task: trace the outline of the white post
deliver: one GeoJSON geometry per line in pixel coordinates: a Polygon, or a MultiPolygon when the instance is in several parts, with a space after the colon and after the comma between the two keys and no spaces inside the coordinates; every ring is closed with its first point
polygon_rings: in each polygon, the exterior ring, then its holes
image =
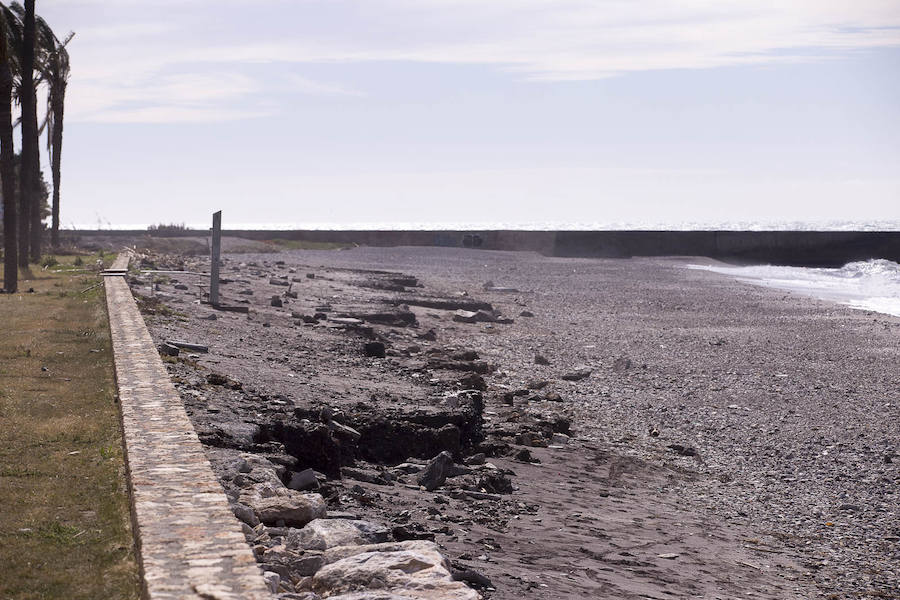
{"type": "Polygon", "coordinates": [[[213,215],[211,254],[210,282],[209,293],[209,303],[214,306],[220,305],[219,292],[220,246],[221,242],[221,211],[216,211],[213,215]]]}

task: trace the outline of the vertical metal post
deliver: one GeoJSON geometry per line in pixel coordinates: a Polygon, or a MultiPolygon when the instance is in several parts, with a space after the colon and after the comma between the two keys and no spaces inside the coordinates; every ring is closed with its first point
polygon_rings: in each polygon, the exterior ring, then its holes
{"type": "Polygon", "coordinates": [[[221,242],[221,211],[216,211],[213,215],[212,239],[211,248],[211,261],[210,276],[209,301],[211,305],[216,306],[220,305],[219,292],[220,246],[221,242]]]}

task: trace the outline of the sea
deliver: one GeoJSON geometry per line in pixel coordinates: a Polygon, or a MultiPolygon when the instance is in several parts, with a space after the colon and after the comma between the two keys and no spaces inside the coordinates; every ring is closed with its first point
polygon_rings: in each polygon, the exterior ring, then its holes
{"type": "MultiPolygon", "coordinates": [[[[223,229],[240,230],[387,230],[410,231],[479,231],[502,230],[547,231],[714,231],[900,231],[900,220],[827,220],[781,221],[758,220],[750,221],[601,221],[500,221],[478,222],[425,221],[405,222],[394,221],[288,222],[232,222],[224,219],[223,229]]],[[[115,224],[103,221],[67,225],[70,229],[99,230],[146,230],[150,223],[133,223],[115,224]]],[[[211,221],[203,223],[177,223],[189,229],[206,230],[211,226],[211,221]]]]}
{"type": "MultiPolygon", "coordinates": [[[[696,231],[700,230],[735,231],[900,231],[900,220],[772,221],[751,221],[617,222],[567,222],[563,221],[511,222],[322,222],[224,223],[225,228],[235,230],[398,230],[475,231],[482,230],[563,231],[696,231]]],[[[888,260],[876,258],[868,261],[851,262],[839,268],[814,268],[765,265],[735,267],[729,266],[689,265],[689,268],[705,270],[736,278],[749,283],[790,291],[843,304],[855,309],[876,312],[900,317],[900,264],[888,260]]],[[[118,225],[95,223],[71,226],[75,229],[115,229],[144,230],[149,224],[126,224],[118,225]]],[[[187,224],[187,228],[203,230],[210,226],[206,224],[187,224]]]]}

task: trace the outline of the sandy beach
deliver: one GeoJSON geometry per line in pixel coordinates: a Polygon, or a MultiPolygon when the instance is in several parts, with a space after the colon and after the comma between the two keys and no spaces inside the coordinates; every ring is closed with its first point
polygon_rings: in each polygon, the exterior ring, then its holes
{"type": "MultiPolygon", "coordinates": [[[[225,255],[221,274],[224,303],[249,309],[249,314],[217,311],[199,302],[208,281],[194,275],[142,273],[130,279],[156,342],[176,340],[207,345],[209,353],[182,352],[166,362],[221,482],[235,503],[242,492],[235,461],[244,452],[266,457],[285,481],[311,467],[330,512],[384,525],[391,539],[434,539],[461,578],[489,598],[896,598],[900,579],[900,419],[900,319],[738,282],[684,265],[708,259],[560,259],[535,254],[442,248],[357,248],[350,250],[225,255]],[[452,454],[453,470],[431,490],[421,486],[421,470],[443,449],[452,454]]],[[[295,534],[289,527],[257,527],[247,536],[264,568],[285,571],[274,549],[295,534]]],[[[145,254],[143,269],[207,271],[209,258],[145,254]]],[[[307,573],[281,575],[298,598],[307,573]]]]}

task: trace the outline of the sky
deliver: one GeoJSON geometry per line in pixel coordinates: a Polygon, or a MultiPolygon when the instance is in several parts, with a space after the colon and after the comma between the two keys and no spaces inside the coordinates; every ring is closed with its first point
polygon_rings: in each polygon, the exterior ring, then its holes
{"type": "Polygon", "coordinates": [[[142,227],[157,223],[208,224],[212,211],[223,210],[224,227],[407,224],[503,224],[513,227],[572,224],[659,224],[854,220],[900,221],[900,0],[253,0],[37,0],[37,11],[61,37],[74,30],[62,152],[61,226],[142,227]]]}

